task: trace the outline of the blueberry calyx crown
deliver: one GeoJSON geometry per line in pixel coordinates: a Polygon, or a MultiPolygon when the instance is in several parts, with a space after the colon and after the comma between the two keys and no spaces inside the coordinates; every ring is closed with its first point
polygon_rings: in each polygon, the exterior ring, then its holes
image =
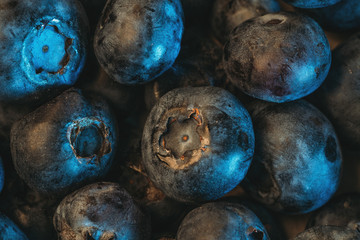
{"type": "Polygon", "coordinates": [[[79,63],[79,53],[78,51],[80,47],[78,42],[76,39],[76,32],[67,25],[67,23],[55,18],[48,17],[44,17],[37,22],[27,35],[23,43],[22,56],[22,61],[21,66],[23,70],[27,75],[30,80],[38,83],[43,82],[48,82],[49,78],[54,80],[60,77],[65,81],[71,75],[73,71],[79,63]],[[50,74],[54,77],[49,77],[50,74]]]}
{"type": "Polygon", "coordinates": [[[78,160],[85,159],[87,163],[95,162],[97,165],[100,161],[101,157],[111,152],[111,144],[108,138],[109,134],[109,131],[105,124],[100,120],[96,118],[85,117],[81,119],[74,121],[70,124],[68,128],[67,135],[70,145],[75,155],[78,160]]]}
{"type": "Polygon", "coordinates": [[[177,116],[172,115],[179,109],[173,109],[168,112],[171,116],[167,118],[166,130],[161,135],[159,139],[159,151],[157,154],[158,159],[166,164],[171,168],[176,169],[183,169],[191,165],[199,160],[204,152],[209,151],[208,146],[210,143],[210,132],[198,108],[194,108],[189,112],[179,111],[177,116]]]}

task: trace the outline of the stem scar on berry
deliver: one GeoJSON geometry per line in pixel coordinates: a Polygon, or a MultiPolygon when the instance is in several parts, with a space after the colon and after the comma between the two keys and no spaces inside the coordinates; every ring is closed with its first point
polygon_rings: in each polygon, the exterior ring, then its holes
{"type": "Polygon", "coordinates": [[[161,152],[157,154],[159,160],[166,164],[171,168],[176,169],[183,169],[193,164],[199,160],[204,152],[208,151],[208,146],[210,143],[210,136],[207,124],[203,120],[200,110],[198,108],[194,108],[189,111],[176,112],[175,109],[169,111],[167,115],[173,115],[168,117],[165,131],[160,135],[159,143],[161,152]],[[174,116],[176,113],[178,116],[174,116]]]}

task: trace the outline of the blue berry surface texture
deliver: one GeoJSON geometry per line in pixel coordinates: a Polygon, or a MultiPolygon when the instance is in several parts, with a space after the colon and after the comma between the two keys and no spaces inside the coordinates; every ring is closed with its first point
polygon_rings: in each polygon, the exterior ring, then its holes
{"type": "Polygon", "coordinates": [[[322,8],[330,6],[344,0],[284,0],[284,2],[288,3],[296,7],[303,8],[322,8]]]}
{"type": "Polygon", "coordinates": [[[74,84],[82,70],[85,62],[87,41],[88,37],[88,20],[80,2],[68,0],[38,0],[16,1],[7,1],[1,0],[0,29],[1,34],[0,47],[0,101],[29,100],[55,96],[55,94],[74,84]]]}
{"type": "Polygon", "coordinates": [[[29,186],[38,191],[46,193],[56,193],[70,190],[86,182],[103,176],[108,172],[115,154],[117,143],[117,131],[116,122],[108,106],[103,100],[83,95],[81,91],[76,89],[71,89],[22,118],[13,125],[11,132],[11,150],[13,162],[16,170],[19,175],[29,186]]]}
{"type": "Polygon", "coordinates": [[[4,214],[0,213],[0,239],[3,240],[28,240],[28,239],[24,233],[7,217],[4,214]]]}
{"type": "Polygon", "coordinates": [[[250,195],[273,210],[291,214],[298,214],[312,211],[324,205],[332,196],[338,188],[342,164],[342,156],[337,137],[331,124],[323,114],[313,106],[303,100],[283,104],[269,103],[258,101],[248,107],[253,121],[256,140],[254,158],[243,185],[250,195]]]}
{"type": "Polygon", "coordinates": [[[343,140],[346,146],[357,150],[360,146],[360,86],[359,82],[360,76],[360,69],[359,65],[360,59],[360,32],[358,32],[333,51],[333,63],[328,76],[324,83],[314,95],[315,104],[317,104],[322,111],[327,114],[327,115],[334,125],[338,133],[341,140],[343,140]]]}
{"type": "Polygon", "coordinates": [[[116,81],[125,84],[139,84],[148,82],[155,78],[171,67],[180,51],[180,46],[183,30],[183,12],[180,0],[109,0],[105,6],[104,10],[97,27],[94,38],[94,47],[95,53],[100,64],[109,75],[116,81]]]}
{"type": "Polygon", "coordinates": [[[59,239],[66,240],[80,240],[84,239],[101,240],[105,239],[120,240],[144,240],[149,239],[150,233],[150,224],[149,219],[136,204],[128,192],[115,183],[105,182],[98,182],[84,187],[70,194],[63,199],[57,208],[53,219],[54,227],[58,233],[59,239]]]}
{"type": "Polygon", "coordinates": [[[328,73],[331,63],[331,53],[328,41],[321,27],[311,18],[301,14],[281,12],[282,13],[269,14],[246,21],[239,25],[230,33],[229,40],[225,45],[224,50],[224,67],[228,77],[232,83],[245,93],[253,97],[267,101],[276,102],[287,102],[301,98],[313,92],[322,84],[328,73]]]}
{"type": "Polygon", "coordinates": [[[256,215],[252,211],[240,204],[223,202],[217,202],[213,203],[208,203],[196,208],[186,215],[181,224],[178,230],[176,240],[196,240],[200,239],[213,240],[234,239],[251,240],[266,240],[270,239],[265,228],[256,215]]]}
{"type": "Polygon", "coordinates": [[[162,97],[154,107],[148,117],[144,129],[142,141],[142,151],[143,163],[150,178],[166,195],[180,201],[201,201],[217,199],[221,197],[238,185],[245,175],[252,159],[254,148],[254,134],[250,117],[247,111],[235,97],[225,90],[215,87],[192,87],[172,90],[162,97]]]}

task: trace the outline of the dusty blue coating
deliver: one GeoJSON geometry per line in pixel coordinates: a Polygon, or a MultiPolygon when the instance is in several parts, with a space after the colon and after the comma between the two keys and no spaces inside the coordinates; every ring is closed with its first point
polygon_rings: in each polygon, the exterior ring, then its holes
{"type": "Polygon", "coordinates": [[[333,195],[339,186],[342,163],[342,156],[338,140],[332,125],[320,111],[310,104],[304,101],[297,101],[281,104],[266,103],[258,101],[249,107],[254,126],[256,141],[254,159],[247,175],[242,184],[250,195],[273,210],[291,214],[296,214],[310,212],[324,205],[333,195]]]}
{"type": "Polygon", "coordinates": [[[96,56],[100,64],[109,75],[116,81],[125,84],[140,84],[150,81],[158,76],[171,67],[180,51],[180,46],[183,30],[183,13],[180,0],[127,0],[123,1],[117,0],[109,0],[105,7],[94,36],[94,48],[96,56]]]}
{"type": "Polygon", "coordinates": [[[280,103],[292,101],[307,96],[318,88],[325,79],[329,71],[331,63],[331,52],[329,43],[323,30],[313,19],[302,14],[286,12],[268,14],[248,20],[237,26],[229,35],[229,41],[225,44],[224,51],[224,68],[230,81],[242,91],[252,97],[267,101],[280,103]]]}
{"type": "Polygon", "coordinates": [[[360,1],[356,0],[342,0],[334,5],[329,6],[324,8],[313,9],[309,9],[304,12],[308,14],[317,21],[318,21],[320,25],[326,29],[333,31],[348,31],[355,30],[360,28],[360,1]]]}
{"type": "Polygon", "coordinates": [[[15,123],[12,128],[10,137],[12,156],[15,168],[20,177],[31,187],[38,191],[46,193],[63,193],[103,176],[107,173],[111,166],[117,146],[117,126],[113,115],[106,103],[101,99],[85,97],[80,90],[70,89],[53,100],[37,109],[15,123]]]}
{"type": "MultiPolygon", "coordinates": [[[[286,2],[296,7],[303,8],[322,8],[333,5],[344,0],[284,0],[284,2],[286,2]]],[[[354,0],[356,1],[358,0],[354,0]]]]}
{"type": "Polygon", "coordinates": [[[0,192],[2,191],[4,184],[4,170],[2,160],[0,156],[0,192]]]}
{"type": "Polygon", "coordinates": [[[196,240],[200,239],[215,240],[233,239],[250,240],[258,239],[265,240],[270,239],[264,226],[255,214],[250,210],[241,204],[222,202],[217,202],[213,203],[208,203],[196,208],[186,215],[179,227],[176,238],[178,240],[196,240]]]}
{"type": "Polygon", "coordinates": [[[54,90],[66,88],[74,84],[83,68],[85,62],[88,28],[88,24],[86,15],[81,5],[77,0],[73,1],[67,0],[44,0],[12,1],[9,4],[8,1],[2,0],[2,5],[7,6],[0,12],[0,27],[1,31],[0,48],[0,100],[5,101],[20,100],[38,98],[43,98],[47,94],[51,95],[54,90]]]}
{"type": "Polygon", "coordinates": [[[116,183],[102,182],[98,182],[84,187],[70,194],[63,199],[57,208],[53,220],[54,226],[60,239],[65,240],[81,240],[86,239],[101,240],[105,239],[120,240],[147,240],[150,236],[150,224],[149,219],[136,204],[128,192],[116,183]]]}
{"type": "Polygon", "coordinates": [[[254,139],[252,123],[247,111],[235,97],[225,90],[215,87],[191,87],[187,88],[179,88],[171,91],[164,95],[153,108],[148,117],[144,129],[142,141],[142,156],[143,163],[149,177],[166,195],[179,201],[187,202],[213,200],[221,197],[238,185],[245,175],[250,165],[254,149],[254,139]],[[186,142],[181,140],[183,136],[187,136],[186,142]],[[196,114],[195,118],[191,117],[196,114]]]}
{"type": "Polygon", "coordinates": [[[4,214],[0,213],[0,239],[3,240],[28,240],[28,239],[22,231],[7,217],[4,214]]]}

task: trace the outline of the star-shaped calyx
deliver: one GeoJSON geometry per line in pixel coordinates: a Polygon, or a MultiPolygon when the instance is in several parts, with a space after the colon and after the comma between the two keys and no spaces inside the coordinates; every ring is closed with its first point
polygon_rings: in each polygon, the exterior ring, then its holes
{"type": "Polygon", "coordinates": [[[159,159],[164,162],[172,168],[177,169],[182,169],[198,161],[204,152],[208,150],[208,146],[210,143],[210,136],[208,128],[203,119],[198,109],[193,109],[187,118],[179,121],[179,118],[171,117],[168,119],[166,131],[161,135],[159,143],[161,148],[167,155],[158,154],[159,159]]]}

